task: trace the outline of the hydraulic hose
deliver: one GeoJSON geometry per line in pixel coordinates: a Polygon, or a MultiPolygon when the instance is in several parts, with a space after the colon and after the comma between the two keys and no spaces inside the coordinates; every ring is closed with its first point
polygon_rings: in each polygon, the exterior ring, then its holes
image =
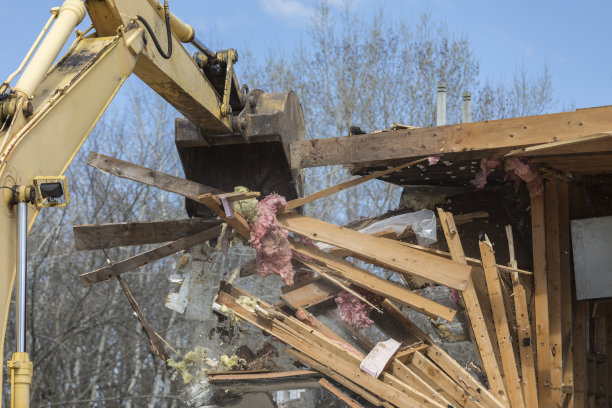
{"type": "Polygon", "coordinates": [[[172,39],[168,1],[164,0],[164,6],[165,22],[167,34],[167,52],[163,51],[159,42],[154,32],[149,24],[146,19],[139,15],[137,15],[137,19],[142,22],[145,28],[148,32],[152,39],[156,48],[160,54],[164,59],[170,59],[172,52],[172,39]]]}

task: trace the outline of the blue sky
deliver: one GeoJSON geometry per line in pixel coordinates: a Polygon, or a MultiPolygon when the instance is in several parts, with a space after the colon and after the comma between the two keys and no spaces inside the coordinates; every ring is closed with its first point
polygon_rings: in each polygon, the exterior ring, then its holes
{"type": "MultiPolygon", "coordinates": [[[[353,0],[353,8],[359,13],[368,14],[382,7],[391,18],[410,24],[415,22],[423,13],[430,12],[434,21],[444,23],[452,34],[467,38],[480,62],[482,78],[489,78],[495,81],[510,81],[517,67],[524,67],[528,72],[539,73],[547,63],[552,75],[558,111],[571,107],[579,108],[611,104],[612,95],[612,52],[610,40],[609,18],[612,14],[612,0],[559,1],[479,0],[353,0]]],[[[315,2],[308,0],[169,0],[171,10],[196,28],[198,38],[212,48],[236,48],[239,52],[247,49],[255,55],[276,52],[290,51],[305,35],[315,2]]],[[[2,7],[3,13],[3,32],[12,33],[4,43],[0,74],[3,79],[17,66],[48,17],[48,9],[62,2],[45,0],[5,1],[2,7]]],[[[344,0],[329,0],[332,10],[338,13],[344,0]]],[[[79,28],[84,29],[90,24],[84,21],[79,28]]]]}

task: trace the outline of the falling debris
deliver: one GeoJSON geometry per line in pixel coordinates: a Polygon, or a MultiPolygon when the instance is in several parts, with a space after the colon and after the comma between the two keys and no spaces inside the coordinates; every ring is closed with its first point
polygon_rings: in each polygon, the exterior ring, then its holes
{"type": "Polygon", "coordinates": [[[279,225],[275,214],[280,210],[284,209],[287,203],[284,197],[276,194],[271,194],[259,202],[257,206],[259,216],[252,226],[250,242],[252,248],[256,250],[257,256],[256,260],[257,264],[257,271],[259,276],[264,277],[273,274],[279,274],[284,283],[290,286],[294,284],[291,261],[292,255],[288,239],[288,232],[279,225]]]}
{"type": "Polygon", "coordinates": [[[171,359],[167,359],[167,365],[175,370],[175,375],[180,375],[183,383],[188,384],[192,383],[194,380],[199,381],[204,378],[206,370],[216,369],[219,363],[209,358],[208,359],[209,351],[199,346],[187,353],[182,360],[178,362],[171,359]]]}
{"type": "Polygon", "coordinates": [[[357,329],[363,329],[372,325],[373,321],[368,316],[372,309],[372,307],[362,302],[356,297],[343,289],[338,295],[335,300],[339,310],[342,319],[357,329]]]}

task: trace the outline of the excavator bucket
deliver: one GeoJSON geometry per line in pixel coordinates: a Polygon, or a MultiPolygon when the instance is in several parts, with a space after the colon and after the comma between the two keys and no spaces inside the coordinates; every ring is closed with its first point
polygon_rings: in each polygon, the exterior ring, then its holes
{"type": "MultiPolygon", "coordinates": [[[[177,119],[175,125],[175,141],[186,178],[228,192],[233,191],[235,186],[243,186],[252,191],[260,191],[263,197],[271,193],[277,193],[284,196],[289,200],[296,198],[302,194],[302,178],[300,170],[291,170],[289,162],[289,148],[292,141],[305,139],[305,128],[302,110],[296,94],[292,91],[285,93],[265,93],[260,90],[253,90],[243,98],[244,108],[232,117],[235,133],[226,135],[215,135],[208,133],[205,128],[199,128],[186,119],[177,119]]],[[[189,217],[208,217],[212,215],[205,206],[187,198],[185,206],[189,217]]]]}

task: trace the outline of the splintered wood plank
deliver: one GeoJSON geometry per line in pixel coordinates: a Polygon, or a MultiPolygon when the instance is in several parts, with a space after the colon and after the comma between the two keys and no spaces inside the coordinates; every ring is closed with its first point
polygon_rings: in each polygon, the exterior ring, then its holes
{"type": "Polygon", "coordinates": [[[574,378],[574,408],[587,408],[587,395],[588,391],[587,376],[587,360],[589,307],[589,301],[576,301],[576,311],[575,328],[573,332],[574,378]]]}
{"type": "Polygon", "coordinates": [[[571,243],[570,226],[569,203],[569,187],[567,183],[559,183],[558,187],[559,229],[560,274],[561,290],[561,313],[562,335],[562,350],[564,362],[563,371],[563,387],[572,390],[569,397],[568,408],[573,407],[574,394],[573,393],[573,343],[572,345],[573,336],[570,336],[572,329],[574,309],[573,289],[571,271],[571,243]]]}
{"type": "Polygon", "coordinates": [[[437,154],[465,152],[464,156],[479,157],[487,157],[487,151],[496,150],[506,152],[526,146],[574,139],[609,131],[612,127],[612,107],[598,107],[570,112],[504,119],[425,128],[407,129],[377,133],[312,140],[298,141],[291,143],[291,168],[300,168],[341,164],[360,163],[419,157],[437,154]],[[473,152],[477,150],[485,150],[485,152],[473,152]]]}
{"type": "MultiPolygon", "coordinates": [[[[483,313],[473,281],[473,276],[469,281],[466,290],[462,293],[463,303],[464,303],[472,330],[471,333],[476,347],[489,382],[493,394],[503,402],[507,400],[506,396],[506,392],[501,375],[501,371],[496,358],[492,340],[488,331],[483,313]]],[[[455,261],[462,263],[467,263],[457,228],[454,221],[453,215],[438,208],[438,212],[441,223],[451,255],[455,261]]]]}
{"type": "Polygon", "coordinates": [[[338,192],[358,185],[365,182],[419,163],[427,160],[427,158],[421,158],[423,159],[416,160],[388,169],[376,172],[341,183],[335,185],[319,191],[302,198],[295,199],[288,202],[286,208],[287,210],[291,210],[311,202],[325,197],[338,192]]]}
{"type": "Polygon", "coordinates": [[[285,229],[312,239],[347,249],[361,254],[367,258],[382,264],[389,269],[405,274],[419,276],[427,280],[460,290],[465,290],[471,270],[470,266],[462,264],[406,247],[392,240],[375,237],[312,218],[292,213],[278,214],[279,224],[285,229]]]}
{"type": "Polygon", "coordinates": [[[421,373],[417,373],[417,371],[395,358],[390,368],[392,374],[401,381],[413,387],[423,394],[428,396],[435,401],[446,407],[458,405],[456,401],[446,392],[446,390],[434,383],[428,376],[421,373]]]}
{"type": "Polygon", "coordinates": [[[341,391],[336,387],[331,384],[330,382],[323,378],[319,379],[319,384],[333,394],[340,400],[352,408],[361,408],[361,405],[357,403],[341,391]]]}
{"type": "Polygon", "coordinates": [[[546,228],[545,205],[543,196],[539,196],[531,199],[532,238],[533,252],[534,276],[535,327],[536,339],[537,377],[538,395],[540,407],[546,407],[551,406],[551,391],[550,387],[551,379],[550,373],[551,369],[549,342],[548,286],[547,271],[546,246],[546,228]]]}
{"type": "Polygon", "coordinates": [[[161,338],[151,327],[127,285],[121,276],[116,276],[116,277],[126,296],[129,302],[137,316],[146,335],[150,343],[150,348],[151,352],[165,362],[169,357],[165,349],[161,338]]]}
{"type": "MultiPolygon", "coordinates": [[[[280,320],[276,319],[272,321],[273,328],[279,328],[279,334],[289,335],[288,340],[293,336],[299,341],[302,346],[309,344],[326,352],[330,352],[358,370],[359,376],[363,375],[367,377],[358,367],[363,357],[362,355],[344,347],[333,341],[318,331],[314,330],[303,322],[293,318],[284,318],[280,320]]],[[[404,397],[409,399],[408,402],[414,406],[437,407],[442,407],[438,403],[409,385],[404,383],[385,370],[379,378],[380,382],[387,384],[403,393],[404,397]]],[[[232,296],[248,296],[247,293],[235,287],[231,287],[231,292],[232,296]]],[[[245,320],[257,325],[258,323],[245,318],[245,320]]],[[[264,302],[260,301],[261,306],[268,307],[264,302]]],[[[308,353],[311,357],[315,358],[316,354],[308,353]]],[[[220,299],[224,294],[220,291],[219,295],[220,299]]],[[[395,401],[391,400],[395,406],[399,404],[395,401]]],[[[271,329],[264,329],[272,333],[271,329]]],[[[292,343],[287,343],[296,348],[292,343]]],[[[240,316],[240,310],[236,313],[240,316]]],[[[353,380],[351,376],[347,378],[353,380]]],[[[227,289],[222,288],[222,291],[227,289]]]]}
{"type": "Polygon", "coordinates": [[[505,376],[504,377],[509,400],[513,408],[521,408],[525,406],[524,402],[514,353],[511,342],[511,337],[506,313],[504,303],[501,284],[499,278],[492,246],[489,242],[481,241],[480,248],[487,285],[488,290],[490,297],[497,338],[505,376]]]}
{"type": "Polygon", "coordinates": [[[140,245],[172,241],[190,236],[219,225],[221,221],[192,218],[192,219],[167,221],[112,223],[73,226],[75,245],[75,250],[89,250],[110,248],[124,246],[140,245]]]}
{"type": "Polygon", "coordinates": [[[473,400],[471,396],[456,383],[434,363],[421,353],[419,352],[415,352],[413,358],[408,366],[412,368],[424,378],[428,378],[454,400],[458,402],[460,406],[468,408],[469,407],[484,407],[481,403],[473,400]]]}
{"type": "MultiPolygon", "coordinates": [[[[416,294],[405,288],[380,277],[358,267],[347,261],[325,253],[317,248],[297,242],[291,242],[292,250],[300,254],[314,259],[325,264],[332,272],[334,271],[344,278],[361,287],[385,297],[389,298],[431,317],[435,318],[440,317],[449,321],[453,321],[456,311],[424,297],[416,294]]],[[[297,259],[312,267],[310,261],[303,261],[299,258],[297,259]]]]}
{"type": "Polygon", "coordinates": [[[369,402],[377,406],[383,406],[383,403],[380,399],[343,376],[334,371],[329,367],[321,363],[296,349],[288,348],[284,351],[297,360],[308,366],[309,366],[318,371],[359,395],[369,402]]]}
{"type": "Polygon", "coordinates": [[[535,156],[558,155],[569,155],[574,154],[595,152],[612,151],[612,132],[604,132],[596,135],[567,140],[537,145],[518,149],[506,154],[506,156],[535,156]]]}
{"type": "Polygon", "coordinates": [[[409,346],[402,348],[396,353],[395,358],[401,362],[406,363],[410,361],[412,357],[415,352],[420,351],[426,350],[429,346],[423,343],[421,343],[413,346],[409,346]]]}
{"type": "Polygon", "coordinates": [[[563,383],[562,360],[563,356],[562,343],[561,306],[561,282],[560,259],[561,259],[559,238],[560,228],[558,186],[559,180],[546,180],[545,187],[546,244],[548,301],[549,313],[549,344],[551,368],[550,372],[551,384],[551,403],[554,408],[562,405],[562,387],[563,383]]]}
{"type": "Polygon", "coordinates": [[[220,194],[224,192],[217,189],[151,169],[95,152],[91,152],[87,160],[87,165],[91,166],[97,169],[114,175],[118,177],[127,179],[138,182],[187,197],[196,201],[200,195],[208,193],[220,194]]]}
{"type": "Polygon", "coordinates": [[[606,356],[607,346],[607,333],[606,329],[607,313],[607,303],[603,302],[596,302],[594,308],[594,329],[593,342],[595,358],[595,395],[596,407],[600,408],[608,408],[609,406],[607,401],[608,397],[608,391],[607,386],[608,382],[607,363],[608,356],[606,356]]]}
{"type": "Polygon", "coordinates": [[[206,205],[209,209],[241,235],[248,240],[250,237],[250,228],[245,218],[237,211],[234,212],[234,216],[230,218],[226,214],[221,199],[214,195],[209,193],[205,193],[197,197],[196,200],[206,205]]]}
{"type": "Polygon", "coordinates": [[[304,286],[287,292],[281,295],[280,298],[289,306],[294,309],[303,308],[307,308],[327,301],[338,295],[339,288],[328,281],[323,279],[317,279],[317,280],[304,286]]]}
{"type": "Polygon", "coordinates": [[[143,266],[155,261],[173,254],[180,251],[217,237],[221,231],[221,226],[217,226],[195,235],[171,242],[162,246],[127,259],[94,271],[79,275],[83,287],[87,287],[110,278],[143,266]]]}
{"type": "Polygon", "coordinates": [[[408,386],[387,375],[381,380],[376,379],[360,371],[358,367],[360,360],[354,355],[301,323],[295,319],[287,318],[282,322],[275,319],[271,320],[262,319],[253,312],[241,305],[230,295],[220,291],[216,302],[220,305],[224,305],[233,310],[236,315],[273,335],[282,341],[321,363],[326,365],[349,380],[354,382],[376,395],[400,407],[410,408],[415,407],[443,407],[430,399],[408,386]]]}
{"type": "Polygon", "coordinates": [[[386,298],[381,304],[385,311],[395,318],[398,324],[400,324],[411,330],[414,335],[429,346],[426,351],[426,355],[444,371],[451,378],[473,397],[482,402],[487,407],[503,408],[507,405],[501,403],[498,399],[481,384],[466,370],[459,364],[445,351],[435,343],[396,306],[386,298]]]}
{"type": "MultiPolygon", "coordinates": [[[[522,382],[526,407],[538,408],[537,386],[535,364],[531,335],[528,306],[525,290],[519,278],[519,273],[511,273],[513,288],[513,297],[515,309],[518,335],[518,341],[521,364],[522,382]]],[[[513,235],[511,226],[507,225],[506,230],[510,251],[510,260],[511,266],[516,266],[516,261],[514,253],[513,235]]]]}

